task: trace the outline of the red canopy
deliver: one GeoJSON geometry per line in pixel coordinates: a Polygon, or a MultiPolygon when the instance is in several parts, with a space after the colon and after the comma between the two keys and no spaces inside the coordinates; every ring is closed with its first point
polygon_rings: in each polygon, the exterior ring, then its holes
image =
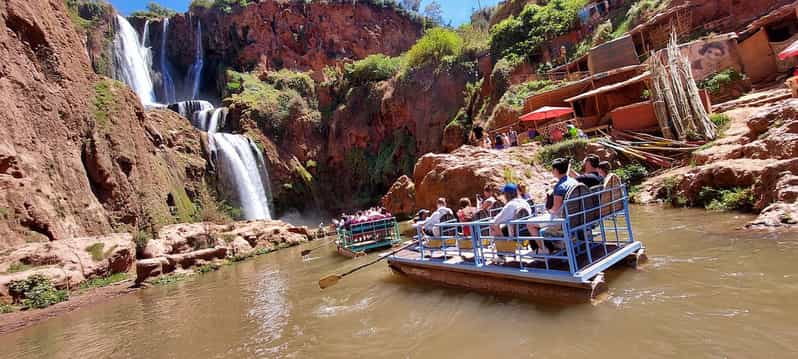
{"type": "Polygon", "coordinates": [[[790,46],[778,54],[778,56],[780,60],[784,60],[789,57],[798,56],[798,40],[794,42],[790,45],[790,46]]]}
{"type": "Polygon", "coordinates": [[[526,114],[520,117],[520,121],[539,121],[556,118],[565,115],[573,113],[573,109],[565,107],[556,107],[544,106],[532,112],[526,114]]]}

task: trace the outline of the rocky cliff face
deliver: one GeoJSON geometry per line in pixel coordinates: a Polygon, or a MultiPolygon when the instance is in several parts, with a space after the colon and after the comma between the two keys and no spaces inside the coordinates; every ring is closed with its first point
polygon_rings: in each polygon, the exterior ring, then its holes
{"type": "MultiPolygon", "coordinates": [[[[380,53],[395,56],[409,49],[422,34],[422,24],[390,8],[363,2],[355,3],[280,1],[258,1],[244,8],[234,7],[231,14],[194,5],[188,15],[178,15],[170,20],[170,30],[167,46],[168,55],[173,64],[184,73],[194,63],[195,49],[194,36],[198,20],[202,23],[203,40],[207,69],[215,69],[219,66],[230,67],[241,71],[290,69],[301,71],[311,71],[315,79],[321,80],[323,67],[342,61],[361,59],[371,54],[380,53]]],[[[150,36],[150,44],[160,44],[162,35],[162,21],[152,21],[150,36]]],[[[143,21],[134,21],[141,30],[143,21]]],[[[206,71],[206,76],[212,75],[212,71],[206,71]]]]}
{"type": "Polygon", "coordinates": [[[9,0],[0,5],[0,25],[6,29],[0,35],[0,52],[4,61],[0,71],[0,113],[3,123],[0,129],[0,248],[27,242],[65,239],[70,237],[108,233],[122,228],[145,229],[176,221],[193,210],[184,203],[191,203],[190,195],[197,192],[204,175],[205,162],[197,132],[191,129],[183,119],[170,112],[145,112],[132,92],[121,83],[95,76],[81,38],[69,16],[64,2],[37,0],[30,1],[9,0]]]}

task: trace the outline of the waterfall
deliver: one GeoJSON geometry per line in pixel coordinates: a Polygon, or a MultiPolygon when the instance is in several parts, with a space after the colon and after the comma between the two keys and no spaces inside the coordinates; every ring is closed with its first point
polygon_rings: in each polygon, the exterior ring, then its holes
{"type": "Polygon", "coordinates": [[[169,23],[169,18],[164,18],[163,25],[159,61],[160,59],[160,68],[162,79],[163,95],[164,97],[163,102],[168,103],[174,103],[176,100],[175,87],[168,63],[167,54],[167,42],[169,23]]]}
{"type": "Polygon", "coordinates": [[[259,219],[271,219],[268,197],[263,183],[268,180],[262,176],[266,172],[261,171],[262,155],[255,144],[245,136],[225,133],[213,133],[210,139],[212,151],[216,166],[221,176],[227,180],[227,185],[235,188],[238,202],[241,206],[244,218],[248,220],[259,219]]]}
{"type": "Polygon", "coordinates": [[[116,15],[117,31],[113,43],[113,47],[115,59],[115,77],[129,85],[139,97],[144,105],[151,105],[156,103],[154,91],[153,82],[150,75],[148,61],[149,50],[141,45],[138,34],[128,21],[123,16],[116,15]]]}
{"type": "Polygon", "coordinates": [[[145,23],[140,43],[142,48],[148,48],[149,36],[150,20],[146,20],[145,23]]]}
{"type": "Polygon", "coordinates": [[[197,128],[210,134],[216,133],[220,127],[224,127],[227,114],[227,108],[221,107],[219,108],[202,110],[194,113],[192,117],[192,124],[197,128]]]}
{"type": "Polygon", "coordinates": [[[191,85],[191,99],[196,99],[199,94],[201,82],[201,78],[204,62],[204,53],[202,43],[202,30],[200,22],[198,18],[197,23],[197,28],[195,34],[195,62],[189,70],[188,78],[186,83],[191,85]]]}
{"type": "Polygon", "coordinates": [[[209,101],[195,100],[190,100],[188,101],[182,101],[175,103],[169,105],[168,108],[178,113],[182,116],[188,119],[193,119],[196,112],[213,109],[213,105],[209,101]]]}

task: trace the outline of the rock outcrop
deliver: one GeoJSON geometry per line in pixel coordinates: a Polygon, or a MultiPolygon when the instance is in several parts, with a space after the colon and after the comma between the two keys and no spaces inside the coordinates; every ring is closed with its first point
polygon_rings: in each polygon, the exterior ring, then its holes
{"type": "Polygon", "coordinates": [[[183,119],[167,111],[146,112],[134,93],[120,83],[97,76],[92,69],[83,40],[69,16],[64,2],[10,0],[2,4],[0,22],[7,31],[0,32],[0,54],[4,60],[0,75],[0,116],[4,122],[0,131],[0,202],[0,248],[36,241],[50,241],[108,233],[121,228],[155,229],[161,225],[184,220],[192,213],[191,203],[204,177],[205,162],[198,133],[183,119]]]}
{"type": "Polygon", "coordinates": [[[438,197],[446,198],[452,208],[460,198],[467,197],[473,199],[475,195],[481,193],[484,186],[489,183],[500,186],[509,181],[526,184],[536,202],[541,203],[545,198],[545,192],[553,185],[554,178],[545,168],[533,163],[538,146],[531,144],[504,150],[491,150],[470,146],[465,146],[449,154],[428,154],[420,158],[415,167],[414,178],[416,189],[416,208],[434,208],[438,197]]]}
{"type": "MultiPolygon", "coordinates": [[[[219,65],[240,69],[278,70],[284,68],[303,71],[313,71],[315,79],[320,80],[325,66],[347,59],[354,60],[361,59],[370,54],[380,53],[395,56],[409,49],[422,34],[423,26],[421,22],[389,6],[382,6],[367,2],[305,2],[268,0],[255,2],[243,8],[235,6],[229,15],[219,10],[195,6],[190,9],[191,15],[177,15],[170,20],[170,37],[168,41],[168,55],[174,65],[184,73],[194,62],[196,21],[201,21],[203,34],[203,46],[206,52],[209,68],[215,68],[219,65]]],[[[160,44],[162,31],[151,31],[149,43],[160,44]]],[[[150,23],[153,29],[161,29],[160,21],[154,21],[150,23]]]]}
{"type": "Polygon", "coordinates": [[[303,227],[298,227],[279,221],[260,220],[256,221],[236,222],[225,225],[206,223],[179,224],[166,226],[161,229],[156,239],[149,240],[143,250],[143,259],[138,261],[136,265],[137,276],[136,283],[141,283],[150,278],[177,271],[190,269],[196,266],[231,257],[236,258],[247,257],[259,251],[266,252],[285,247],[297,245],[310,239],[307,229],[303,227]]]}
{"type": "Polygon", "coordinates": [[[381,205],[385,208],[392,214],[400,218],[410,218],[415,212],[415,185],[410,177],[403,175],[393,184],[386,194],[381,200],[381,205]]]}
{"type": "Polygon", "coordinates": [[[114,234],[103,236],[66,239],[48,243],[29,243],[7,252],[0,257],[0,301],[5,297],[9,297],[8,286],[12,281],[24,279],[34,274],[41,274],[51,279],[57,288],[75,287],[85,280],[129,271],[134,263],[136,251],[134,243],[130,234],[114,234]]]}
{"type": "Polygon", "coordinates": [[[798,100],[790,99],[759,108],[740,108],[727,113],[732,120],[725,136],[710,146],[693,154],[694,167],[685,167],[666,172],[647,181],[637,199],[644,203],[667,198],[676,199],[683,204],[702,204],[701,192],[707,189],[750,189],[753,197],[752,209],[762,215],[750,225],[761,229],[768,226],[795,227],[794,205],[798,196],[798,100]]]}

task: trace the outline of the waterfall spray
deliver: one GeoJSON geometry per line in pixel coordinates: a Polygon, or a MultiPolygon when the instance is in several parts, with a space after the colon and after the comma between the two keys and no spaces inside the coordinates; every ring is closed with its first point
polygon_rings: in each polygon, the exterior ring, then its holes
{"type": "Polygon", "coordinates": [[[115,77],[130,86],[139,97],[144,105],[152,105],[156,103],[153,85],[149,70],[148,59],[149,51],[143,47],[137,32],[132,26],[123,16],[116,15],[117,32],[113,42],[113,47],[115,59],[115,77]]]}

